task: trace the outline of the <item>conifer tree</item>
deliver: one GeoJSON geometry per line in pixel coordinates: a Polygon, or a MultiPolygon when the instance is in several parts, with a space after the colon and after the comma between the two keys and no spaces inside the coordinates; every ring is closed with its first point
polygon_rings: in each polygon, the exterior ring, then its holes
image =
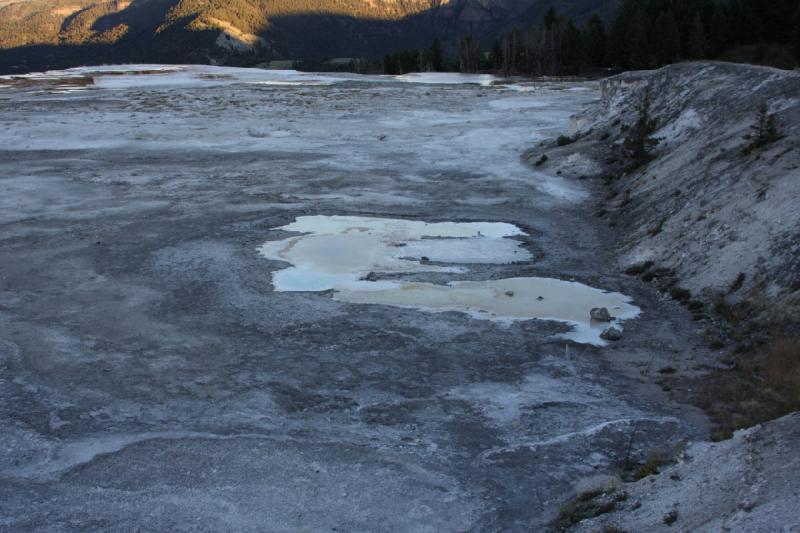
{"type": "Polygon", "coordinates": [[[431,70],[437,72],[442,70],[444,61],[442,48],[439,39],[434,39],[431,45],[429,56],[429,64],[431,70]]]}
{"type": "Polygon", "coordinates": [[[631,126],[625,139],[623,145],[625,152],[631,163],[632,168],[637,168],[649,163],[652,159],[652,150],[660,143],[660,139],[653,136],[657,128],[657,123],[652,117],[651,109],[652,101],[651,89],[647,87],[642,95],[642,99],[637,109],[637,121],[631,126]]]}
{"type": "Polygon", "coordinates": [[[570,19],[565,27],[561,44],[561,60],[562,68],[568,69],[570,73],[577,73],[582,65],[582,37],[580,31],[571,19],[570,19]]]}
{"type": "Polygon", "coordinates": [[[708,52],[714,57],[719,57],[729,45],[730,40],[730,31],[729,22],[722,8],[718,7],[714,11],[712,16],[709,31],[709,39],[710,43],[708,52]]]}
{"type": "Polygon", "coordinates": [[[625,61],[627,67],[636,70],[646,69],[650,67],[650,53],[648,25],[648,21],[646,13],[643,9],[636,13],[631,21],[626,34],[625,61]]]}
{"type": "Polygon", "coordinates": [[[680,34],[677,23],[671,10],[660,13],[656,22],[657,51],[658,61],[660,65],[668,64],[679,60],[681,51],[680,34]]]}
{"type": "Polygon", "coordinates": [[[703,59],[706,55],[707,43],[705,30],[703,22],[699,12],[697,12],[693,20],[689,41],[689,54],[691,59],[703,59]]]}
{"type": "Polygon", "coordinates": [[[584,57],[588,67],[596,68],[606,66],[606,58],[607,38],[605,28],[602,21],[596,13],[589,20],[584,30],[584,57]]]}
{"type": "Polygon", "coordinates": [[[795,58],[799,64],[800,62],[800,3],[799,3],[794,17],[793,32],[793,45],[795,58]]]}
{"type": "Polygon", "coordinates": [[[551,6],[548,10],[544,18],[544,27],[546,31],[552,30],[554,26],[560,22],[560,18],[557,12],[556,8],[551,6]]]}
{"type": "Polygon", "coordinates": [[[504,66],[503,70],[508,74],[517,74],[522,65],[522,50],[523,46],[521,34],[518,28],[514,27],[509,33],[505,41],[505,49],[503,54],[504,62],[504,66]]]}
{"type": "Polygon", "coordinates": [[[472,36],[466,36],[461,42],[459,49],[459,68],[460,72],[474,73],[478,71],[480,66],[480,50],[476,41],[472,36]]]}
{"type": "Polygon", "coordinates": [[[503,52],[503,48],[499,41],[500,40],[495,40],[492,46],[492,49],[490,55],[491,68],[494,70],[502,70],[504,61],[503,52]]]}

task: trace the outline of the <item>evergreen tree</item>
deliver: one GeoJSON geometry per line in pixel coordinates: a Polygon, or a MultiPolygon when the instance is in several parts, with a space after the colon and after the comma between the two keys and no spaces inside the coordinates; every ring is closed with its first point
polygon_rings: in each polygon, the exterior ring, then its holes
{"type": "Polygon", "coordinates": [[[799,3],[794,17],[793,34],[793,50],[795,55],[795,59],[800,63],[800,5],[799,3]]]}
{"type": "Polygon", "coordinates": [[[647,13],[643,10],[639,10],[631,21],[625,36],[625,66],[634,70],[638,70],[650,68],[651,64],[651,57],[649,41],[648,22],[647,13]]]}
{"type": "Polygon", "coordinates": [[[529,73],[542,73],[548,75],[556,75],[560,73],[563,65],[563,47],[565,30],[563,20],[554,8],[550,8],[544,20],[541,33],[528,32],[535,38],[529,38],[526,56],[529,73]],[[534,63],[533,59],[538,56],[539,61],[534,63]]]}
{"type": "Polygon", "coordinates": [[[656,23],[656,33],[657,41],[656,46],[658,63],[661,65],[672,63],[680,59],[681,46],[680,39],[680,32],[672,11],[664,11],[658,17],[656,23]]]}
{"type": "Polygon", "coordinates": [[[515,26],[508,34],[505,41],[505,49],[503,54],[504,62],[504,66],[503,70],[508,74],[515,74],[519,73],[522,64],[523,46],[521,32],[515,26]]]}
{"type": "Polygon", "coordinates": [[[582,57],[582,37],[580,32],[572,20],[569,20],[564,30],[563,36],[561,40],[561,62],[562,68],[573,74],[577,73],[583,64],[582,57]]]}
{"type": "Polygon", "coordinates": [[[638,115],[636,123],[631,126],[625,139],[623,145],[626,155],[629,159],[633,168],[637,168],[649,163],[652,159],[652,150],[660,143],[660,139],[653,137],[657,127],[657,123],[652,117],[651,113],[652,97],[651,91],[648,86],[644,91],[640,104],[637,108],[638,115]]]}
{"type": "Polygon", "coordinates": [[[620,14],[615,20],[611,27],[607,42],[607,46],[605,55],[609,64],[615,67],[622,68],[626,67],[626,48],[627,30],[625,20],[620,14]]]}
{"type": "Polygon", "coordinates": [[[443,70],[443,66],[444,60],[442,48],[439,39],[434,39],[431,45],[429,53],[429,63],[431,71],[439,71],[443,70]]]}
{"type": "Polygon", "coordinates": [[[701,59],[706,57],[707,43],[705,30],[702,19],[699,12],[695,14],[692,25],[689,41],[689,57],[692,59],[701,59]]]}
{"type": "Polygon", "coordinates": [[[595,14],[589,20],[584,30],[584,59],[587,66],[594,68],[602,67],[607,65],[606,58],[607,38],[605,28],[602,21],[599,16],[595,14]]]}
{"type": "Polygon", "coordinates": [[[477,43],[472,36],[466,36],[461,42],[459,49],[459,72],[473,73],[478,71],[480,66],[480,49],[477,43]]]}
{"type": "Polygon", "coordinates": [[[560,18],[555,7],[550,7],[547,12],[544,18],[544,26],[545,30],[549,31],[553,29],[553,27],[560,23],[560,18]]]}
{"type": "Polygon", "coordinates": [[[768,103],[764,103],[759,106],[756,123],[751,128],[752,134],[744,138],[750,140],[749,144],[744,147],[743,154],[747,154],[776,142],[783,137],[780,131],[780,125],[777,116],[769,111],[768,103]]]}
{"type": "Polygon", "coordinates": [[[709,31],[709,47],[708,52],[714,57],[719,57],[726,49],[729,45],[730,41],[730,28],[729,22],[722,8],[717,7],[714,11],[711,20],[709,31]]]}
{"type": "Polygon", "coordinates": [[[397,64],[394,57],[390,54],[386,54],[383,59],[383,72],[388,75],[393,75],[398,74],[397,64]]]}
{"type": "Polygon", "coordinates": [[[503,48],[499,41],[495,40],[493,44],[492,49],[490,55],[491,69],[498,71],[503,68],[504,60],[503,48]]]}

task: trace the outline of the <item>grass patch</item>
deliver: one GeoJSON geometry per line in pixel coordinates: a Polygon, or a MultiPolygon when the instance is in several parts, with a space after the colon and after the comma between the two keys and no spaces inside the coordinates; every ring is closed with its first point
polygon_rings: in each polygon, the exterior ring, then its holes
{"type": "Polygon", "coordinates": [[[574,143],[577,141],[577,137],[571,137],[563,135],[559,136],[556,142],[557,146],[561,147],[569,145],[574,143]]]}
{"type": "Polygon", "coordinates": [[[652,267],[653,267],[654,263],[653,261],[647,261],[635,264],[630,267],[624,272],[629,275],[642,275],[652,267]]]}
{"type": "Polygon", "coordinates": [[[555,529],[559,531],[564,531],[568,529],[572,526],[586,519],[596,517],[613,511],[618,503],[627,499],[627,493],[623,492],[598,490],[583,493],[562,505],[556,518],[552,524],[555,529]]]}
{"type": "Polygon", "coordinates": [[[740,355],[732,361],[733,369],[715,371],[703,377],[699,383],[699,391],[694,398],[694,403],[707,412],[712,424],[711,440],[718,441],[730,438],[734,431],[775,419],[800,409],[800,338],[786,338],[740,355]]]}
{"type": "Polygon", "coordinates": [[[670,290],[670,296],[675,300],[681,302],[688,302],[691,298],[691,292],[687,289],[677,286],[673,286],[670,290]]]}
{"type": "Polygon", "coordinates": [[[730,287],[730,292],[732,293],[736,292],[741,289],[746,279],[746,274],[742,273],[739,273],[736,279],[732,283],[730,287]]]}
{"type": "Polygon", "coordinates": [[[652,452],[647,461],[638,467],[633,474],[633,479],[637,481],[652,475],[656,475],[660,473],[659,469],[667,463],[665,456],[659,452],[652,452]]]}
{"type": "Polygon", "coordinates": [[[760,364],[763,368],[768,383],[786,398],[788,402],[800,409],[800,338],[787,338],[775,341],[765,348],[760,364]]]}
{"type": "Polygon", "coordinates": [[[666,222],[667,222],[667,218],[663,218],[655,227],[651,229],[648,233],[650,237],[654,237],[660,234],[663,230],[663,228],[666,222]]]}

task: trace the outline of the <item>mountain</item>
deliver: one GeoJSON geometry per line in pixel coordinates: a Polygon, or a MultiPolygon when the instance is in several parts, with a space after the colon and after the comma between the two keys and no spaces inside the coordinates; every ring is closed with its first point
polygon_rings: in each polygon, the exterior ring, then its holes
{"type": "Polygon", "coordinates": [[[8,73],[104,62],[184,62],[244,64],[268,60],[346,57],[376,57],[402,49],[427,46],[437,37],[447,46],[454,49],[459,38],[471,34],[487,44],[504,29],[538,22],[549,7],[554,4],[562,13],[580,20],[598,11],[607,14],[615,8],[618,0],[572,0],[557,2],[549,0],[143,0],[0,0],[0,71],[8,73]]]}

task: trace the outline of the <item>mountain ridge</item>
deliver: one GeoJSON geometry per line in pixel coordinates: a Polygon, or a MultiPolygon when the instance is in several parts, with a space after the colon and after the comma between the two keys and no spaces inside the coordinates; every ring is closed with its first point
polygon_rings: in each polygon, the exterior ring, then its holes
{"type": "Polygon", "coordinates": [[[435,37],[453,49],[460,38],[470,34],[488,45],[503,29],[516,25],[525,26],[539,21],[549,7],[556,6],[568,16],[583,19],[598,11],[608,16],[616,5],[616,0],[578,0],[558,3],[551,0],[308,0],[237,0],[230,2],[206,0],[0,0],[0,71],[13,72],[105,62],[203,62],[221,64],[243,64],[275,60],[345,57],[377,57],[400,49],[428,47],[435,37]]]}

